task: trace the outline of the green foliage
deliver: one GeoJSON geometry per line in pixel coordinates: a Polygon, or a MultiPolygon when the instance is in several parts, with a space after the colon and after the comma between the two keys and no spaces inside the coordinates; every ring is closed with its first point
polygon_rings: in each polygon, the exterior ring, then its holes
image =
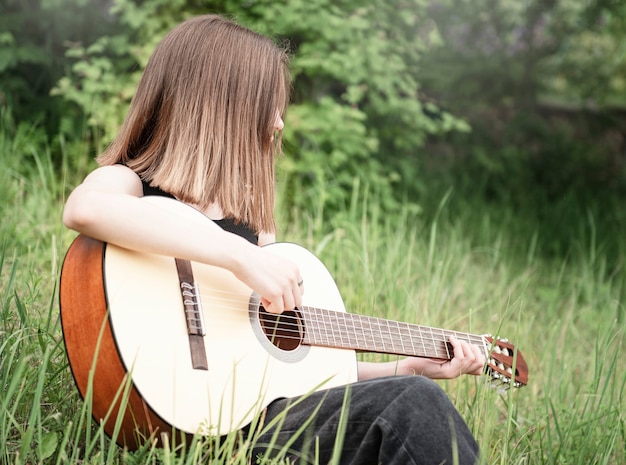
{"type": "MultiPolygon", "coordinates": [[[[539,252],[551,256],[566,256],[581,232],[575,226],[589,209],[596,210],[598,205],[619,202],[626,191],[624,146],[626,121],[621,83],[626,77],[626,34],[623,2],[559,0],[552,2],[478,1],[442,1],[433,3],[429,11],[443,39],[443,46],[423,57],[422,85],[440,106],[465,119],[473,130],[467,134],[453,133],[445,138],[431,138],[418,162],[421,179],[430,179],[423,185],[435,190],[435,199],[452,186],[463,196],[481,198],[493,209],[512,206],[534,231],[547,239],[539,252]]],[[[608,247],[618,247],[612,237],[623,225],[623,217],[612,210],[597,209],[601,224],[612,224],[604,236],[608,247]]],[[[435,209],[427,204],[433,194],[422,188],[419,192],[419,203],[427,214],[432,215],[435,209]]],[[[621,258],[616,258],[611,267],[620,267],[621,258]]]]}
{"type": "Polygon", "coordinates": [[[547,93],[591,105],[626,105],[626,3],[606,0],[587,3],[587,5],[572,1],[562,2],[561,11],[556,12],[560,21],[554,21],[555,36],[558,34],[558,45],[555,52],[540,63],[541,78],[547,93]]]}
{"type": "Polygon", "coordinates": [[[535,103],[538,97],[545,96],[582,102],[590,99],[601,104],[623,102],[624,81],[626,77],[626,36],[624,3],[610,0],[599,0],[588,2],[569,0],[519,2],[514,0],[494,2],[490,0],[464,1],[443,0],[433,4],[429,12],[441,33],[445,46],[425,57],[423,80],[426,87],[445,100],[445,105],[453,109],[470,108],[478,103],[506,103],[522,108],[535,103]]]}
{"type": "Polygon", "coordinates": [[[50,90],[65,73],[68,62],[65,56],[66,47],[70,44],[78,44],[95,40],[103,31],[114,27],[104,9],[107,2],[103,0],[4,0],[0,6],[0,78],[0,106],[9,106],[18,122],[36,123],[45,129],[48,135],[58,135],[62,116],[73,114],[74,120],[65,128],[71,137],[80,137],[82,133],[81,114],[61,99],[50,96],[50,90]]]}
{"type": "MultiPolygon", "coordinates": [[[[116,28],[111,28],[103,35],[90,44],[76,43],[69,46],[66,56],[73,62],[70,72],[60,79],[53,90],[53,94],[77,105],[86,117],[86,124],[90,131],[92,140],[97,152],[108,144],[121,124],[142,71],[153,49],[166,31],[190,15],[188,6],[190,2],[180,0],[176,1],[154,0],[143,2],[139,5],[132,1],[118,0],[112,7],[110,13],[116,22],[116,28]]],[[[65,127],[74,124],[75,116],[70,115],[64,122],[65,127]]]]}
{"type": "Polygon", "coordinates": [[[428,135],[463,128],[463,123],[422,100],[418,79],[420,57],[437,39],[436,32],[423,16],[424,6],[421,1],[401,2],[349,2],[305,1],[236,3],[151,0],[140,4],[127,0],[117,0],[112,10],[123,30],[119,35],[101,37],[91,46],[81,46],[70,49],[67,55],[78,60],[72,67],[72,73],[61,80],[54,93],[79,105],[88,116],[87,124],[98,136],[97,147],[107,143],[118,128],[141,71],[156,42],[174,25],[189,16],[209,10],[225,14],[250,27],[289,43],[293,52],[294,99],[287,121],[286,135],[287,159],[282,167],[295,183],[289,187],[295,208],[310,209],[309,198],[322,191],[332,199],[331,212],[349,200],[348,190],[355,177],[362,179],[383,195],[390,208],[398,205],[392,189],[399,179],[404,159],[413,157],[428,135]]]}

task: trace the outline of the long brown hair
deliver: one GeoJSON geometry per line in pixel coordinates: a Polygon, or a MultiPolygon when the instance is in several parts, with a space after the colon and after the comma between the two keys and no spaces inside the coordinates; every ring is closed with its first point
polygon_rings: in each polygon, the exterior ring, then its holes
{"type": "Polygon", "coordinates": [[[281,151],[281,134],[271,137],[277,114],[283,117],[289,98],[288,54],[271,40],[220,16],[206,15],[193,18],[178,25],[167,34],[155,49],[147,65],[120,131],[109,147],[97,159],[101,165],[125,164],[151,185],[170,193],[180,200],[206,208],[215,201],[226,216],[248,224],[258,232],[274,232],[274,194],[275,190],[274,155],[281,151]]]}

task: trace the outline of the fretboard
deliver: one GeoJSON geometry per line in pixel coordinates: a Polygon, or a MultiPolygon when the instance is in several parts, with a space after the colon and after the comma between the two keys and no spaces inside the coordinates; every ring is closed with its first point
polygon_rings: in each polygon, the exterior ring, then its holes
{"type": "Polygon", "coordinates": [[[374,352],[399,355],[425,357],[445,360],[449,360],[454,356],[448,337],[453,336],[460,340],[485,348],[485,340],[482,336],[378,318],[342,312],[326,310],[304,306],[300,310],[305,327],[303,344],[349,349],[366,352],[374,352]]]}

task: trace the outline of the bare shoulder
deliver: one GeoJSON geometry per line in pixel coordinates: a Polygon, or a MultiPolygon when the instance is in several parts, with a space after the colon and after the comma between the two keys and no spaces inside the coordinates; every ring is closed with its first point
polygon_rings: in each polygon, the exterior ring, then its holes
{"type": "Polygon", "coordinates": [[[97,168],[86,177],[81,185],[81,189],[92,190],[107,192],[114,192],[127,194],[139,197],[143,195],[143,189],[141,180],[137,174],[128,167],[121,165],[111,165],[97,168]]]}
{"type": "Polygon", "coordinates": [[[69,228],[95,237],[102,232],[98,228],[102,222],[101,218],[105,212],[121,208],[118,206],[127,204],[128,197],[140,197],[144,194],[142,184],[138,175],[128,168],[120,165],[113,165],[98,168],[91,172],[68,196],[63,212],[63,222],[69,228]]]}
{"type": "Polygon", "coordinates": [[[258,243],[260,247],[261,246],[262,246],[270,244],[275,242],[276,238],[275,233],[263,232],[259,235],[258,243]]]}

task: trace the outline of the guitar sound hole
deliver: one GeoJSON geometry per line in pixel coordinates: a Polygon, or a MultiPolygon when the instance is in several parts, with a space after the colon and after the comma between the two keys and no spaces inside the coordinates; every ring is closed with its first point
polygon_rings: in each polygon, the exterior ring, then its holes
{"type": "Polygon", "coordinates": [[[264,334],[273,345],[282,350],[289,351],[293,351],[299,347],[303,338],[303,327],[297,311],[286,311],[281,314],[274,314],[266,311],[262,305],[259,309],[259,321],[264,334]]]}

